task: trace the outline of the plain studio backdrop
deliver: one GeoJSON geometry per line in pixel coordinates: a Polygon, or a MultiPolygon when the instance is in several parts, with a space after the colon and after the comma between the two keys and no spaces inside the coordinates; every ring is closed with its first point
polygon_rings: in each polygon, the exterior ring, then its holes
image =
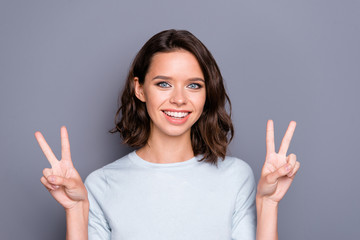
{"type": "Polygon", "coordinates": [[[68,128],[73,161],[83,179],[92,171],[119,158],[132,150],[122,144],[119,135],[112,135],[107,131],[113,128],[118,95],[122,88],[131,62],[140,47],[155,33],[170,28],[189,30],[203,42],[213,54],[224,76],[226,88],[232,101],[235,137],[229,148],[229,154],[249,162],[258,180],[265,157],[265,129],[267,119],[273,119],[275,124],[275,137],[277,150],[289,122],[294,119],[298,123],[289,152],[295,153],[302,165],[292,186],[280,204],[279,217],[279,239],[360,239],[359,143],[360,103],[360,1],[304,0],[293,1],[281,0],[214,1],[202,0],[163,1],[35,0],[1,0],[0,5],[0,129],[1,138],[0,197],[0,239],[65,239],[65,216],[63,208],[54,200],[40,182],[42,169],[50,166],[33,136],[36,130],[41,131],[56,155],[60,158],[60,127],[65,124],[68,128]]]}

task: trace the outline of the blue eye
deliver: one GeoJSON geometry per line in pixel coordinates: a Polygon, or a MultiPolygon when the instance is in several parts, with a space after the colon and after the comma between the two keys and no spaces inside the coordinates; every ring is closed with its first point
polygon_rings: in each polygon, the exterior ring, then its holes
{"type": "Polygon", "coordinates": [[[196,83],[192,83],[188,85],[188,87],[193,89],[197,89],[201,88],[201,85],[196,83]]]}
{"type": "Polygon", "coordinates": [[[170,84],[169,84],[166,82],[160,82],[156,84],[156,85],[160,87],[165,88],[171,87],[170,84]]]}

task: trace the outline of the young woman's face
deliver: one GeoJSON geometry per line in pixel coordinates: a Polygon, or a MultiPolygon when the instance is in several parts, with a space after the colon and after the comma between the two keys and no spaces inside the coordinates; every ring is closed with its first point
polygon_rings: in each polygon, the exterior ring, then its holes
{"type": "Polygon", "coordinates": [[[179,136],[185,134],[190,134],[191,127],[200,117],[205,103],[206,95],[204,76],[197,60],[194,55],[187,51],[182,50],[166,53],[158,53],[154,55],[145,78],[144,84],[140,85],[137,78],[135,78],[135,86],[136,96],[142,101],[146,103],[147,110],[151,120],[151,134],[164,134],[170,136],[179,136]]]}

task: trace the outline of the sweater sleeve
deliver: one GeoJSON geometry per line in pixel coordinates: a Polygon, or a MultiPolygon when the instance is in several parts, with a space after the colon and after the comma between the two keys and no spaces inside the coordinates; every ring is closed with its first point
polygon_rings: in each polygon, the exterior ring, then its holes
{"type": "Polygon", "coordinates": [[[92,173],[86,178],[85,183],[85,187],[87,188],[90,207],[89,208],[88,236],[88,240],[111,240],[111,230],[108,222],[105,216],[103,209],[105,191],[107,187],[106,177],[103,173],[103,169],[98,169],[92,173]]]}
{"type": "Polygon", "coordinates": [[[256,190],[256,186],[254,176],[250,166],[246,163],[240,160],[241,166],[241,170],[240,172],[241,176],[239,180],[239,190],[237,194],[234,212],[232,218],[232,240],[255,240],[256,236],[256,209],[255,202],[256,190]]]}

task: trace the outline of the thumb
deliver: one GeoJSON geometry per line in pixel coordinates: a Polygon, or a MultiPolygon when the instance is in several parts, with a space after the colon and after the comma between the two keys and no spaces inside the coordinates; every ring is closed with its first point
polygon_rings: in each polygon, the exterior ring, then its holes
{"type": "Polygon", "coordinates": [[[76,185],[75,180],[73,179],[61,177],[59,176],[51,175],[47,177],[48,182],[52,184],[52,185],[59,186],[63,186],[68,189],[71,189],[75,187],[76,185]]]}
{"type": "Polygon", "coordinates": [[[278,169],[274,172],[267,175],[266,178],[266,182],[269,184],[275,184],[277,182],[278,178],[282,177],[286,175],[290,172],[291,168],[291,165],[288,163],[278,169]]]}

